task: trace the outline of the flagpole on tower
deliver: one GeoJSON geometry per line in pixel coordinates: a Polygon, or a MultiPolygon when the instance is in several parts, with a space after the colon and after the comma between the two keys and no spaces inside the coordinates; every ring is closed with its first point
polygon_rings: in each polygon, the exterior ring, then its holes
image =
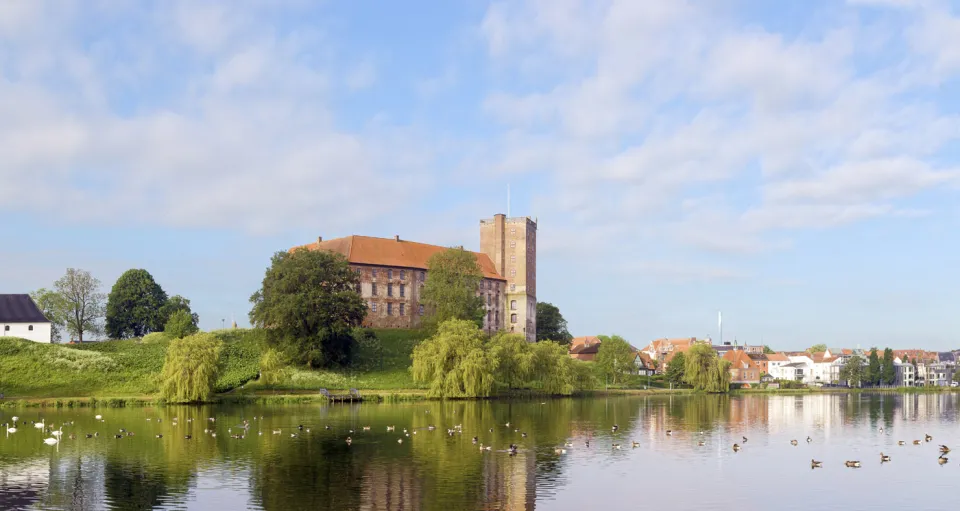
{"type": "Polygon", "coordinates": [[[510,186],[508,182],[507,189],[507,213],[506,217],[510,219],[510,186]]]}
{"type": "Polygon", "coordinates": [[[722,312],[718,310],[718,324],[720,340],[720,345],[723,345],[723,339],[722,318],[722,312]]]}

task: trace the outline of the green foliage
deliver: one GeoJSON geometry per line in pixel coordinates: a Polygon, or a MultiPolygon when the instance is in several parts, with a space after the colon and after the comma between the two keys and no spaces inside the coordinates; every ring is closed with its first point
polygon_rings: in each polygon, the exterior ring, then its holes
{"type": "Polygon", "coordinates": [[[352,333],[353,338],[355,342],[355,355],[351,364],[353,369],[366,371],[383,369],[384,352],[383,345],[373,329],[366,328],[355,328],[352,333]]]}
{"type": "Polygon", "coordinates": [[[213,392],[219,366],[220,356],[224,343],[212,334],[198,334],[171,341],[168,348],[160,380],[161,396],[169,402],[201,402],[207,400],[213,392]]]}
{"type": "Polygon", "coordinates": [[[536,305],[537,310],[536,335],[538,341],[550,340],[563,345],[568,345],[573,337],[568,330],[567,322],[563,317],[558,307],[552,304],[545,302],[538,302],[536,305]]]}
{"type": "Polygon", "coordinates": [[[728,392],[730,383],[730,375],[729,370],[730,362],[719,358],[716,353],[710,346],[703,344],[694,344],[685,354],[685,379],[696,391],[717,392],[728,392]]]}
{"type": "Polygon", "coordinates": [[[635,372],[635,360],[636,353],[625,339],[614,334],[613,336],[599,336],[601,341],[595,361],[598,371],[614,385],[626,374],[630,374],[635,372]]]}
{"type": "Polygon", "coordinates": [[[881,362],[881,380],[883,384],[892,385],[896,383],[896,368],[894,364],[894,355],[891,348],[886,348],[884,351],[883,358],[881,362]]]}
{"type": "Polygon", "coordinates": [[[669,363],[665,375],[665,379],[676,387],[684,383],[685,381],[685,377],[686,357],[684,352],[676,352],[669,363]]]}
{"type": "Polygon", "coordinates": [[[61,342],[66,318],[67,304],[62,295],[50,289],[42,288],[30,293],[30,296],[44,315],[51,323],[51,341],[55,343],[61,342]]]}
{"type": "Polygon", "coordinates": [[[171,336],[165,332],[152,332],[144,336],[141,340],[142,343],[151,343],[168,342],[171,340],[171,336]]]}
{"type": "Polygon", "coordinates": [[[223,342],[218,371],[218,377],[214,387],[214,392],[226,392],[239,387],[256,378],[260,371],[260,364],[261,354],[265,348],[265,336],[263,330],[251,330],[229,329],[212,332],[212,334],[223,342]]]}
{"type": "Polygon", "coordinates": [[[500,387],[509,389],[518,388],[526,381],[531,373],[533,354],[529,344],[522,335],[500,331],[488,341],[488,349],[490,353],[498,362],[498,368],[496,379],[500,387]]]}
{"type": "Polygon", "coordinates": [[[164,325],[160,310],[167,301],[167,295],[157,283],[149,272],[143,269],[131,269],[121,275],[112,288],[109,294],[106,307],[106,334],[112,339],[123,339],[142,336],[148,333],[162,330],[164,325]]]}
{"type": "Polygon", "coordinates": [[[70,336],[75,336],[82,342],[85,333],[96,335],[102,330],[99,321],[103,316],[105,296],[100,290],[101,283],[88,272],[80,269],[68,268],[65,275],[55,282],[54,286],[62,301],[63,313],[67,331],[70,336]]]}
{"type": "Polygon", "coordinates": [[[820,344],[816,344],[810,347],[806,350],[809,353],[817,353],[826,351],[828,349],[826,345],[821,343],[820,344]]]}
{"type": "Polygon", "coordinates": [[[351,329],[360,325],[366,313],[366,305],[356,290],[358,276],[349,267],[347,260],[340,254],[318,250],[297,249],[291,252],[276,252],[267,270],[260,289],[249,299],[254,305],[249,317],[253,325],[267,330],[269,344],[293,356],[295,360],[313,367],[326,366],[345,366],[350,362],[353,345],[351,329]]]}
{"type": "Polygon", "coordinates": [[[863,381],[865,372],[863,360],[859,355],[853,355],[846,360],[840,370],[839,377],[841,381],[846,381],[850,387],[859,387],[863,381]]]}
{"type": "Polygon", "coordinates": [[[483,275],[475,254],[458,248],[451,248],[435,254],[428,261],[429,268],[421,295],[421,301],[426,307],[427,316],[424,320],[424,325],[432,331],[439,325],[451,319],[472,321],[482,328],[484,314],[482,297],[476,293],[483,275]]]}
{"type": "Polygon", "coordinates": [[[868,367],[864,376],[864,382],[870,385],[876,385],[880,384],[882,377],[882,372],[877,350],[876,348],[872,348],[869,357],[868,367]]]}
{"type": "Polygon", "coordinates": [[[772,354],[776,352],[767,345],[763,345],[763,353],[766,354],[772,354]]]}
{"type": "Polygon", "coordinates": [[[270,385],[279,383],[283,379],[284,375],[283,371],[287,364],[280,352],[272,348],[268,348],[263,354],[260,361],[260,382],[270,385]]]}
{"type": "Polygon", "coordinates": [[[171,337],[179,339],[196,333],[200,330],[194,323],[191,314],[184,310],[178,310],[170,316],[165,325],[163,331],[171,337]]]}
{"type": "Polygon", "coordinates": [[[185,311],[190,315],[192,323],[197,328],[199,324],[199,318],[198,314],[193,312],[190,305],[190,300],[178,295],[170,296],[160,309],[160,315],[163,326],[167,323],[173,314],[179,311],[185,311]]]}
{"type": "Polygon", "coordinates": [[[465,397],[486,397],[492,394],[498,361],[484,349],[484,335],[474,321],[452,319],[439,324],[436,334],[423,342],[414,349],[412,357],[413,364],[411,369],[414,379],[428,384],[428,395],[432,397],[460,398],[465,397]]]}
{"type": "Polygon", "coordinates": [[[552,395],[570,395],[577,387],[590,381],[581,368],[586,363],[572,359],[568,355],[567,348],[556,343],[546,342],[531,344],[532,356],[531,374],[532,382],[532,387],[552,395]]]}

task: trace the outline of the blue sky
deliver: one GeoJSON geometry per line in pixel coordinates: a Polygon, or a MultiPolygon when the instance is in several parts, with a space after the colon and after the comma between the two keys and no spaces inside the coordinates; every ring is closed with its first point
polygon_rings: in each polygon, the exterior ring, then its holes
{"type": "Polygon", "coordinates": [[[0,292],[25,292],[50,285],[69,267],[87,268],[109,288],[126,269],[146,267],[169,293],[190,297],[205,329],[235,317],[242,325],[271,253],[322,237],[362,234],[478,248],[478,220],[506,210],[506,185],[512,189],[511,214],[539,217],[538,299],[559,305],[575,335],[620,333],[639,346],[656,337],[717,336],[717,311],[724,311],[724,339],[800,349],[821,341],[830,345],[955,348],[960,282],[956,269],[960,215],[960,2],[871,0],[840,2],[539,0],[442,2],[178,1],[12,1],[0,7],[0,292]]]}

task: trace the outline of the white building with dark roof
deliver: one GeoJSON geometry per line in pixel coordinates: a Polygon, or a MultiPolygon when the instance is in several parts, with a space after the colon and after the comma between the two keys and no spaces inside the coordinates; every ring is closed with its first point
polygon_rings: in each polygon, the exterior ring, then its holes
{"type": "Polygon", "coordinates": [[[37,342],[48,343],[52,342],[52,324],[44,315],[28,294],[0,294],[0,337],[12,337],[25,339],[37,342]]]}

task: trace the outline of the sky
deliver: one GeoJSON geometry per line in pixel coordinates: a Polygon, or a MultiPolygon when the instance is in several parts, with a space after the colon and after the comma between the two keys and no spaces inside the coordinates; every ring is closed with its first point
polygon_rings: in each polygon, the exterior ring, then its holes
{"type": "Polygon", "coordinates": [[[723,311],[723,340],[798,350],[814,344],[941,349],[958,348],[960,291],[960,3],[934,0],[758,1],[511,0],[495,2],[242,0],[223,1],[5,0],[0,2],[0,293],[19,293],[50,286],[69,267],[87,269],[109,289],[124,270],[145,267],[168,293],[189,297],[204,329],[247,323],[250,301],[274,252],[317,239],[360,234],[479,249],[479,220],[500,213],[510,213],[538,218],[538,300],[558,305],[574,335],[620,334],[638,346],[660,337],[719,337],[718,312],[723,311]]]}

